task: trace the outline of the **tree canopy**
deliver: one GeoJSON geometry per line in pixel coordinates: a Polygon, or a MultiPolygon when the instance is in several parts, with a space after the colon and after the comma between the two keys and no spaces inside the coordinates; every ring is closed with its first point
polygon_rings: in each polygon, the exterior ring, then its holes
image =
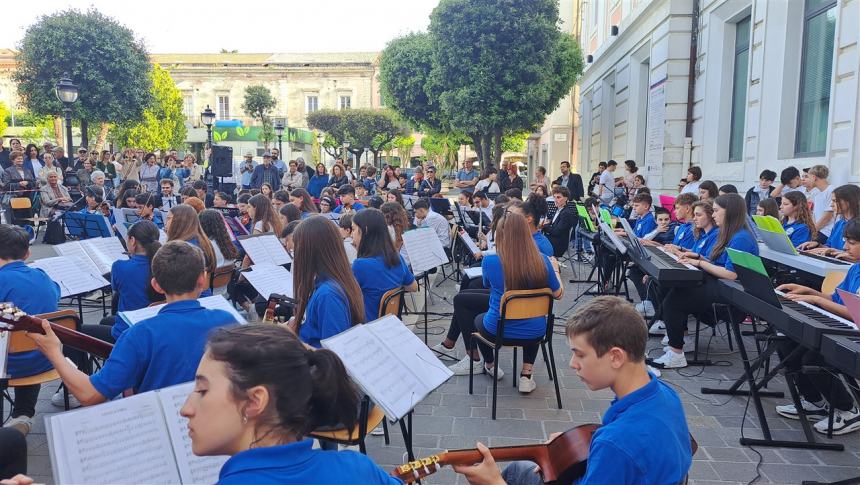
{"type": "Polygon", "coordinates": [[[337,156],[337,149],[342,146],[345,141],[350,143],[348,151],[358,158],[363,154],[366,146],[374,156],[374,161],[378,160],[379,153],[399,135],[403,134],[404,131],[391,111],[370,109],[346,109],[342,110],[324,109],[307,114],[307,122],[309,127],[326,133],[326,139],[324,143],[330,154],[337,156]]]}
{"type": "Polygon", "coordinates": [[[150,63],[143,43],[135,39],[131,30],[95,10],[86,11],[70,10],[41,17],[28,28],[18,48],[17,58],[18,66],[13,75],[23,105],[34,114],[56,116],[62,112],[62,103],[55,97],[55,86],[65,72],[79,88],[79,99],[73,106],[73,117],[81,119],[82,137],[86,145],[88,123],[119,123],[139,121],[150,100],[151,90],[150,63]]]}
{"type": "Polygon", "coordinates": [[[269,115],[272,110],[277,106],[277,102],[267,87],[262,85],[253,85],[246,88],[242,109],[250,116],[261,123],[262,129],[259,134],[259,139],[263,142],[265,147],[268,148],[269,143],[273,140],[274,136],[272,121],[269,115]]]}
{"type": "Polygon", "coordinates": [[[2,102],[0,102],[0,136],[3,135],[8,126],[7,117],[11,116],[11,110],[2,102]]]}
{"type": "Polygon", "coordinates": [[[184,143],[187,132],[183,110],[183,102],[181,93],[167,71],[156,64],[151,71],[151,101],[143,113],[142,120],[136,123],[124,123],[116,125],[113,135],[116,143],[120,146],[132,146],[151,151],[168,148],[177,147],[184,143]]]}

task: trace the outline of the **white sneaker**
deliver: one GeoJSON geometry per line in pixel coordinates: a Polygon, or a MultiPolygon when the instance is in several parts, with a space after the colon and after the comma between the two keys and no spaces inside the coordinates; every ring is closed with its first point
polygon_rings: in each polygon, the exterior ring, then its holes
{"type": "Polygon", "coordinates": [[[384,433],[384,428],[381,426],[379,426],[375,428],[370,432],[370,435],[375,436],[384,436],[385,432],[384,433]]]}
{"type": "Polygon", "coordinates": [[[651,317],[655,315],[655,310],[653,304],[650,300],[645,300],[635,305],[636,310],[645,317],[651,317]]]}
{"type": "MultiPolygon", "coordinates": [[[[57,390],[59,391],[55,392],[51,399],[51,403],[55,406],[62,408],[65,408],[63,392],[62,390],[57,390]]],[[[70,392],[68,396],[69,400],[69,409],[81,407],[81,404],[76,397],[75,398],[70,392]]]]}
{"type": "MultiPolygon", "coordinates": [[[[832,430],[832,435],[843,435],[855,431],[860,430],[860,411],[856,406],[852,410],[846,411],[835,409],[832,430]]],[[[827,434],[829,421],[826,417],[813,425],[815,429],[818,433],[827,434]]]]}
{"type": "MultiPolygon", "coordinates": [[[[682,349],[684,353],[690,352],[694,352],[696,347],[695,340],[693,336],[688,335],[684,337],[684,343],[682,349]]],[[[671,348],[668,344],[668,337],[662,339],[665,341],[663,349],[665,351],[667,351],[671,348]]]]}
{"type": "Polygon", "coordinates": [[[660,378],[662,374],[662,372],[658,369],[650,365],[646,365],[647,371],[653,374],[654,374],[655,377],[660,378]]]}
{"type": "Polygon", "coordinates": [[[660,320],[655,320],[649,329],[649,334],[654,335],[663,335],[666,333],[666,329],[664,321],[660,320]]]}
{"type": "Polygon", "coordinates": [[[536,384],[532,376],[525,376],[521,375],[519,379],[518,389],[520,393],[530,393],[536,388],[536,384]]]}
{"type": "MultiPolygon", "coordinates": [[[[801,399],[801,404],[806,416],[813,419],[820,418],[827,418],[829,410],[827,406],[819,406],[804,399],[801,399]]],[[[787,404],[774,407],[778,414],[786,418],[799,420],[799,415],[795,405],[793,404],[787,404]]]]}
{"type": "Polygon", "coordinates": [[[684,353],[676,353],[672,350],[668,350],[660,357],[651,361],[649,364],[660,369],[666,369],[683,368],[687,366],[687,362],[684,353]]]}
{"type": "Polygon", "coordinates": [[[456,348],[448,348],[444,346],[442,342],[440,342],[430,348],[434,353],[441,359],[457,360],[454,356],[456,355],[456,348]]]}
{"type": "MultiPolygon", "coordinates": [[[[482,368],[483,372],[491,377],[492,377],[494,370],[492,367],[488,368],[482,363],[482,368]]],[[[503,370],[500,368],[498,368],[497,380],[502,380],[505,374],[503,370]]]]}
{"type": "Polygon", "coordinates": [[[22,415],[17,417],[12,418],[6,423],[4,427],[12,428],[16,429],[20,432],[26,437],[29,433],[32,427],[34,418],[22,415]]]}
{"type": "Polygon", "coordinates": [[[456,363],[448,367],[453,373],[455,375],[469,375],[470,373],[469,367],[471,364],[472,372],[475,374],[480,374],[483,367],[483,359],[476,360],[472,360],[471,356],[467,355],[456,363]]]}

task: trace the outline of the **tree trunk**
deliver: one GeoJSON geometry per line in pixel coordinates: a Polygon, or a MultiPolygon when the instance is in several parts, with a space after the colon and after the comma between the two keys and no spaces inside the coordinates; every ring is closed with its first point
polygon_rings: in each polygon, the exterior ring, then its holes
{"type": "Polygon", "coordinates": [[[63,120],[61,117],[55,117],[54,119],[53,128],[55,140],[57,140],[57,146],[62,147],[65,152],[66,147],[64,135],[64,131],[63,120]]]}
{"type": "Polygon", "coordinates": [[[105,123],[101,123],[99,133],[93,149],[98,150],[96,151],[101,151],[105,145],[106,139],[110,128],[109,124],[105,123]]]}
{"type": "Polygon", "coordinates": [[[492,135],[489,133],[482,133],[481,138],[481,144],[482,150],[483,162],[486,168],[489,168],[495,165],[492,155],[492,135]]]}
{"type": "MultiPolygon", "coordinates": [[[[81,141],[80,146],[88,146],[89,142],[88,137],[88,121],[84,119],[81,119],[80,124],[80,131],[81,141]]],[[[68,155],[71,156],[71,154],[68,155]]]]}
{"type": "Polygon", "coordinates": [[[500,128],[496,128],[493,133],[493,152],[494,150],[493,160],[495,165],[500,165],[502,154],[502,139],[503,133],[500,128]]]}
{"type": "Polygon", "coordinates": [[[472,141],[473,147],[477,155],[480,166],[482,170],[484,166],[484,160],[483,153],[481,145],[481,139],[480,134],[476,133],[471,133],[468,135],[472,141]]]}

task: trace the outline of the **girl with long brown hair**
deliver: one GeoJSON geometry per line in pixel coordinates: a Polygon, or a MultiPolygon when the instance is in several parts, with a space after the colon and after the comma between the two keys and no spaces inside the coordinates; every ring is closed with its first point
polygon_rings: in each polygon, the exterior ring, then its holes
{"type": "Polygon", "coordinates": [[[290,323],[302,340],[309,345],[319,349],[321,340],[337,334],[354,325],[366,321],[362,293],[352,271],[340,236],[334,224],[326,218],[319,216],[312,216],[300,223],[292,235],[294,247],[294,257],[292,269],[296,304],[294,316],[290,323]]]}
{"type": "Polygon", "coordinates": [[[257,194],[250,198],[247,209],[252,222],[252,230],[253,234],[273,233],[279,236],[283,229],[283,226],[280,218],[276,212],[270,199],[262,194],[257,194]]]}
{"type": "Polygon", "coordinates": [[[299,208],[302,213],[302,217],[305,218],[311,215],[319,212],[309,192],[303,188],[296,188],[290,192],[290,202],[298,208],[299,208]]]}
{"type": "MultiPolygon", "coordinates": [[[[471,334],[477,330],[491,341],[495,340],[502,296],[505,291],[550,288],[556,298],[560,297],[562,290],[555,261],[540,253],[534,242],[527,218],[519,213],[506,210],[497,222],[496,235],[496,254],[487,254],[481,262],[483,283],[489,290],[488,305],[470,320],[467,315],[458,314],[457,301],[455,296],[455,318],[460,327],[467,350],[467,358],[450,368],[456,373],[468,374],[471,362],[481,362],[481,354],[485,365],[480,367],[483,372],[492,375],[495,366],[493,350],[480,342],[471,341],[471,334]],[[480,355],[474,350],[477,342],[480,355]]],[[[509,319],[505,321],[504,339],[535,339],[546,333],[546,316],[526,319],[509,319]]],[[[532,377],[533,366],[539,347],[538,343],[523,347],[523,363],[519,381],[519,391],[525,393],[531,392],[537,387],[532,377]]],[[[502,369],[497,369],[499,380],[503,377],[502,369]]]]}
{"type": "Polygon", "coordinates": [[[814,254],[839,258],[854,261],[852,257],[844,250],[844,241],[843,232],[848,222],[860,216],[860,187],[848,183],[833,190],[831,198],[831,205],[836,219],[830,235],[823,246],[813,239],[802,245],[797,249],[808,250],[814,254]]]}
{"type": "MultiPolygon", "coordinates": [[[[170,209],[165,221],[165,229],[168,238],[168,242],[176,240],[185,241],[201,249],[203,253],[205,262],[205,270],[211,274],[216,269],[217,259],[211,243],[202,228],[199,220],[197,211],[191,206],[186,204],[179,204],[170,209]]],[[[201,293],[201,297],[212,295],[211,289],[208,288],[201,293]]]]}
{"type": "Polygon", "coordinates": [[[783,216],[782,220],[782,224],[793,245],[796,247],[808,241],[815,239],[817,232],[815,222],[808,205],[806,196],[800,190],[783,195],[780,208],[783,216]]]}
{"type": "Polygon", "coordinates": [[[204,233],[213,245],[213,250],[216,255],[216,267],[222,266],[228,261],[235,261],[239,254],[237,249],[230,236],[222,213],[214,209],[205,209],[198,216],[204,233]]]}

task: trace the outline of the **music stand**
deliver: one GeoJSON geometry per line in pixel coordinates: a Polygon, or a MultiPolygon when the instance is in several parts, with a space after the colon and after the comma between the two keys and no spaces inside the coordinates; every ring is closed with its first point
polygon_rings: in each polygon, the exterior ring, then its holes
{"type": "Polygon", "coordinates": [[[433,211],[438,213],[444,215],[451,213],[451,204],[450,200],[443,198],[434,197],[430,197],[428,200],[431,207],[433,211]]]}
{"type": "Polygon", "coordinates": [[[78,212],[66,212],[63,216],[65,224],[70,236],[76,237],[79,239],[87,239],[97,237],[112,237],[113,235],[104,217],[99,214],[89,214],[78,212]]]}

